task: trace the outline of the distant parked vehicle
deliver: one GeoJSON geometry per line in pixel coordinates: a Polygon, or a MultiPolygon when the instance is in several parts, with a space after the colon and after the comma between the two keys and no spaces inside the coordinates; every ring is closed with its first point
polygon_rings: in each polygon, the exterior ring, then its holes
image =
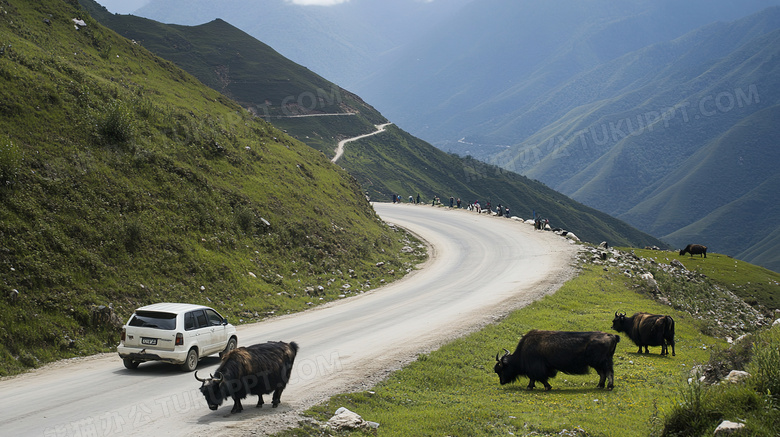
{"type": "Polygon", "coordinates": [[[136,369],[140,363],[148,361],[160,361],[180,365],[183,371],[194,371],[201,358],[218,353],[222,355],[236,348],[237,344],[236,328],[215,310],[207,306],[179,303],[158,303],[136,309],[134,313],[123,327],[117,351],[127,369],[136,369]]]}

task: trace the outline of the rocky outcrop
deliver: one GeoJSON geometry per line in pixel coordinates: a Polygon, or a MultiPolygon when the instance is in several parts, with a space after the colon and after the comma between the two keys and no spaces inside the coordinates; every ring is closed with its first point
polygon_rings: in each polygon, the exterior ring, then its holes
{"type": "Polygon", "coordinates": [[[715,283],[701,273],[689,270],[669,251],[668,263],[657,262],[655,259],[638,257],[633,251],[623,251],[612,248],[603,242],[600,246],[584,245],[578,257],[580,263],[596,265],[625,278],[631,286],[639,291],[643,291],[660,303],[691,314],[695,318],[702,321],[709,334],[723,338],[734,338],[767,325],[768,321],[761,312],[747,303],[731,291],[721,285],[715,283]]]}

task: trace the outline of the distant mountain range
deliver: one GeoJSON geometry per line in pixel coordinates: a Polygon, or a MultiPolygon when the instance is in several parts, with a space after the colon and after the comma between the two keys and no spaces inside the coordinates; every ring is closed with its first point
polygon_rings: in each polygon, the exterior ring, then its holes
{"type": "Polygon", "coordinates": [[[241,0],[220,3],[218,11],[212,2],[172,0],[148,4],[137,13],[163,21],[199,24],[219,15],[296,61],[357,92],[400,127],[446,151],[474,157],[539,180],[581,202],[622,219],[678,247],[694,240],[709,245],[712,249],[780,271],[780,241],[772,236],[780,223],[771,199],[760,197],[777,187],[767,163],[776,163],[771,109],[777,104],[776,37],[778,0],[711,0],[677,1],[555,0],[540,2],[517,0],[489,0],[453,2],[397,0],[385,3],[356,0],[328,8],[295,6],[281,0],[258,3],[241,0]],[[750,131],[750,142],[739,138],[750,131]],[[751,223],[732,227],[734,221],[751,223]]]}

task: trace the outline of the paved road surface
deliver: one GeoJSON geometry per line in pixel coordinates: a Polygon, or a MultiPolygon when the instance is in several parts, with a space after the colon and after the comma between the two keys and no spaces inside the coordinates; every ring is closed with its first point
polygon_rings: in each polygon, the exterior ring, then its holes
{"type": "MultiPolygon", "coordinates": [[[[246,399],[243,413],[230,415],[231,399],[214,413],[205,404],[192,374],[180,372],[175,366],[147,362],[134,371],[125,369],[116,354],[104,354],[87,358],[59,362],[29,373],[0,381],[0,428],[3,436],[47,436],[78,437],[174,435],[199,436],[264,434],[294,423],[300,411],[337,393],[369,387],[422,352],[429,351],[454,338],[492,322],[496,317],[554,291],[572,273],[571,263],[577,247],[549,232],[540,232],[514,220],[425,205],[374,204],[383,220],[405,227],[425,239],[431,247],[431,259],[421,269],[383,288],[305,312],[238,327],[240,346],[271,340],[297,341],[300,347],[292,378],[278,409],[272,409],[267,395],[265,408],[255,410],[256,396],[246,399]]],[[[210,357],[200,361],[200,374],[214,372],[219,359],[210,357]]],[[[496,351],[485,351],[486,361],[492,360],[496,351]]]]}

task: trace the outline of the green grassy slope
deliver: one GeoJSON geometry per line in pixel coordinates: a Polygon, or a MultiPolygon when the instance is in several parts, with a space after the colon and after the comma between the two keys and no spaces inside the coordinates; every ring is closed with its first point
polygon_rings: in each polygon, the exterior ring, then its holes
{"type": "Polygon", "coordinates": [[[399,253],[409,238],[382,225],[354,178],[314,150],[254,116],[172,64],[98,24],[75,1],[45,0],[37,2],[0,1],[0,258],[0,376],[17,372],[54,359],[109,350],[118,342],[117,328],[94,317],[93,305],[111,306],[122,320],[137,306],[163,300],[210,304],[238,323],[292,311],[337,298],[346,282],[358,293],[412,266],[418,258],[399,253]],[[311,296],[306,287],[324,286],[325,295],[311,296]],[[73,18],[84,20],[86,26],[74,25],[73,18]]]}
{"type": "Polygon", "coordinates": [[[636,255],[642,258],[651,259],[662,264],[668,264],[674,259],[679,259],[687,269],[705,275],[716,283],[738,295],[742,300],[755,307],[761,307],[772,310],[780,308],[780,273],[718,253],[713,253],[709,251],[706,259],[701,257],[686,255],[680,256],[678,252],[672,252],[635,249],[636,255]]]}
{"type": "MultiPolygon", "coordinates": [[[[385,121],[381,115],[359,98],[281,56],[265,45],[226,23],[219,20],[199,26],[171,26],[132,16],[110,14],[90,0],[80,0],[96,17],[121,34],[139,41],[146,47],[187,69],[205,83],[232,96],[247,107],[260,108],[264,102],[297,101],[309,102],[308,98],[324,91],[322,105],[316,104],[311,113],[357,113],[352,116],[276,117],[293,111],[285,110],[276,103],[270,105],[268,121],[295,137],[331,157],[339,140],[374,131],[374,125],[385,121]],[[340,100],[340,105],[327,105],[340,100]]],[[[539,183],[495,167],[449,155],[398,129],[390,128],[389,133],[348,144],[346,154],[339,164],[353,174],[373,200],[390,201],[393,193],[400,194],[405,198],[419,194],[426,203],[437,195],[446,203],[451,195],[466,202],[477,200],[510,206],[514,214],[528,218],[536,212],[550,219],[553,225],[568,229],[584,239],[598,243],[604,239],[616,244],[665,246],[662,242],[606,215],[572,201],[539,183]]],[[[268,115],[258,111],[260,117],[268,115]]]]}

